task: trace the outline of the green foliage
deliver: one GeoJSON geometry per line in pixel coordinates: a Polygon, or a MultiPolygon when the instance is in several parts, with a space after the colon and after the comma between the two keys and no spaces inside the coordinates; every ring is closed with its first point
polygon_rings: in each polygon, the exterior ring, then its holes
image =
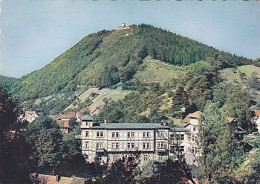
{"type": "MultiPolygon", "coordinates": [[[[87,86],[95,86],[101,88],[113,86],[120,82],[124,82],[129,90],[132,86],[126,85],[134,78],[135,74],[143,69],[143,59],[149,56],[153,58],[169,64],[183,66],[198,62],[202,60],[209,62],[207,58],[211,58],[218,66],[222,68],[244,64],[248,62],[245,58],[238,57],[227,53],[221,52],[213,48],[200,43],[167,31],[143,24],[138,26],[134,26],[130,29],[123,30],[101,31],[87,36],[74,46],[40,70],[31,73],[23,77],[11,86],[12,93],[15,97],[23,102],[38,99],[36,98],[44,99],[41,104],[36,106],[30,102],[27,107],[39,109],[47,114],[51,113],[54,114],[59,112],[74,101],[74,96],[83,88],[87,86]],[[51,99],[45,100],[44,98],[51,95],[51,99]]],[[[210,92],[194,88],[192,95],[193,99],[198,99],[195,97],[200,97],[196,104],[199,108],[205,105],[203,98],[210,96],[210,92]],[[200,93],[196,96],[196,92],[200,93]]],[[[211,83],[209,74],[206,78],[201,77],[197,78],[198,84],[207,89],[211,83]]]]}
{"type": "Polygon", "coordinates": [[[134,172],[138,165],[139,164],[138,155],[135,155],[135,158],[131,160],[127,158],[123,157],[122,159],[118,160],[112,164],[111,168],[108,171],[106,175],[99,178],[94,182],[92,183],[97,184],[117,184],[122,183],[126,184],[135,183],[135,172],[134,172]]]}
{"type": "Polygon", "coordinates": [[[259,74],[255,72],[252,72],[251,77],[248,79],[247,84],[249,87],[259,91],[260,89],[260,82],[257,76],[259,74]]]}
{"type": "Polygon", "coordinates": [[[24,136],[18,131],[16,134],[10,131],[10,129],[15,122],[17,117],[16,113],[17,109],[13,101],[9,97],[4,89],[0,85],[0,141],[1,139],[0,146],[0,183],[8,183],[12,184],[25,183],[31,183],[29,176],[33,169],[33,160],[29,158],[32,151],[29,145],[25,141],[24,136]]]}
{"type": "Polygon", "coordinates": [[[124,98],[124,100],[120,100],[117,102],[113,102],[109,103],[107,107],[104,108],[100,114],[96,117],[97,121],[103,121],[104,118],[107,117],[108,122],[115,122],[113,123],[120,122],[148,122],[148,121],[152,122],[156,122],[160,121],[160,118],[158,113],[161,102],[161,97],[160,97],[163,91],[162,87],[159,85],[155,84],[151,84],[151,85],[147,87],[143,87],[147,90],[140,89],[139,88],[140,92],[135,92],[131,93],[124,98]]]}
{"type": "Polygon", "coordinates": [[[157,167],[157,171],[150,177],[145,178],[141,183],[146,184],[160,183],[169,184],[173,184],[171,183],[178,184],[184,184],[188,182],[188,180],[182,164],[178,161],[173,161],[169,159],[164,163],[159,163],[159,165],[157,167]]]}
{"type": "Polygon", "coordinates": [[[204,110],[204,112],[199,125],[199,134],[198,132],[199,140],[199,144],[201,151],[201,156],[199,160],[200,166],[200,179],[205,183],[226,183],[231,178],[231,174],[234,168],[232,160],[232,155],[234,151],[235,145],[234,139],[232,138],[232,134],[230,133],[228,125],[225,119],[221,114],[219,110],[219,103],[214,103],[208,102],[204,110]]]}
{"type": "Polygon", "coordinates": [[[14,82],[18,80],[18,79],[11,77],[4,76],[0,75],[0,85],[4,85],[8,87],[11,86],[14,82]]]}
{"type": "Polygon", "coordinates": [[[249,108],[250,106],[250,101],[252,98],[250,94],[247,89],[240,89],[240,88],[236,86],[230,85],[225,92],[225,93],[226,94],[222,93],[226,98],[225,103],[222,107],[221,110],[223,113],[225,117],[230,117],[234,118],[241,123],[243,129],[248,132],[252,132],[254,130],[254,126],[251,121],[251,113],[249,108]]]}
{"type": "Polygon", "coordinates": [[[57,163],[60,159],[62,155],[63,150],[62,141],[62,135],[59,128],[58,124],[53,120],[47,117],[42,116],[42,117],[37,118],[34,122],[34,123],[29,124],[27,134],[27,138],[29,143],[30,143],[34,150],[34,156],[37,161],[38,170],[43,171],[50,170],[57,166],[57,163]]]}

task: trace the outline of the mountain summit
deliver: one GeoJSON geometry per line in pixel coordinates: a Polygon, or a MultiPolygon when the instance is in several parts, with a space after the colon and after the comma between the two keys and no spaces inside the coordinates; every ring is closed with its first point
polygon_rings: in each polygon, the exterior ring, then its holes
{"type": "Polygon", "coordinates": [[[119,83],[126,83],[132,81],[137,72],[144,70],[143,62],[145,58],[149,57],[153,59],[158,60],[168,65],[177,66],[186,66],[210,58],[217,60],[221,60],[224,67],[246,64],[248,61],[244,58],[235,56],[218,50],[214,48],[190,39],[159,28],[144,24],[126,26],[125,24],[112,31],[103,30],[89,35],[85,37],[74,46],[66,51],[47,65],[41,69],[24,76],[12,87],[12,92],[23,101],[30,101],[40,98],[47,98],[52,95],[61,94],[68,100],[77,91],[85,87],[86,88],[90,86],[101,88],[110,87],[119,83]]]}

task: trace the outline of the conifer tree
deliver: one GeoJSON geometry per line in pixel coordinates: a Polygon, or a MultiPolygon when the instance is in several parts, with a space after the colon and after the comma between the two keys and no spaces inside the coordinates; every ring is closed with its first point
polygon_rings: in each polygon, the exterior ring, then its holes
{"type": "Polygon", "coordinates": [[[232,154],[234,150],[234,141],[231,134],[227,123],[224,117],[222,117],[219,111],[219,107],[218,103],[213,103],[208,101],[205,107],[203,115],[201,119],[201,122],[199,126],[199,144],[201,151],[201,155],[199,159],[200,167],[200,178],[202,182],[207,184],[216,183],[226,183],[230,178],[230,174],[232,170],[232,154]]]}

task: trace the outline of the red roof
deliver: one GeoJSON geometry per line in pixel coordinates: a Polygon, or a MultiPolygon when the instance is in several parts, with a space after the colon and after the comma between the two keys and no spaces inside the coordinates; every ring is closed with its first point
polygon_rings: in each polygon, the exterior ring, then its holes
{"type": "Polygon", "coordinates": [[[254,115],[260,117],[260,110],[254,110],[252,111],[256,114],[254,115]]]}
{"type": "Polygon", "coordinates": [[[63,115],[59,115],[58,118],[61,119],[70,119],[75,117],[75,113],[73,112],[71,113],[70,113],[63,115]]]}
{"type": "Polygon", "coordinates": [[[69,128],[69,120],[58,120],[57,122],[61,128],[69,128]]]}
{"type": "Polygon", "coordinates": [[[200,112],[202,111],[196,111],[196,112],[188,114],[184,119],[183,121],[187,123],[190,121],[190,118],[194,118],[199,119],[202,113],[200,112]]]}

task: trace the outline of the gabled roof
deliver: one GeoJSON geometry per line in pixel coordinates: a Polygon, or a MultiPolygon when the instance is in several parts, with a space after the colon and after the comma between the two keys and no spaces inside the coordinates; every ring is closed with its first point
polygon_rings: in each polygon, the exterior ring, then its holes
{"type": "Polygon", "coordinates": [[[201,116],[202,112],[200,111],[196,111],[196,112],[188,114],[184,119],[183,121],[187,123],[190,121],[190,118],[194,118],[199,119],[201,116]]]}
{"type": "Polygon", "coordinates": [[[75,117],[75,113],[73,112],[71,113],[66,114],[62,115],[59,115],[58,118],[61,119],[70,119],[75,117]]]}
{"type": "Polygon", "coordinates": [[[81,117],[81,120],[85,121],[83,120],[88,121],[93,121],[94,120],[93,116],[89,115],[85,115],[81,117]]]}

